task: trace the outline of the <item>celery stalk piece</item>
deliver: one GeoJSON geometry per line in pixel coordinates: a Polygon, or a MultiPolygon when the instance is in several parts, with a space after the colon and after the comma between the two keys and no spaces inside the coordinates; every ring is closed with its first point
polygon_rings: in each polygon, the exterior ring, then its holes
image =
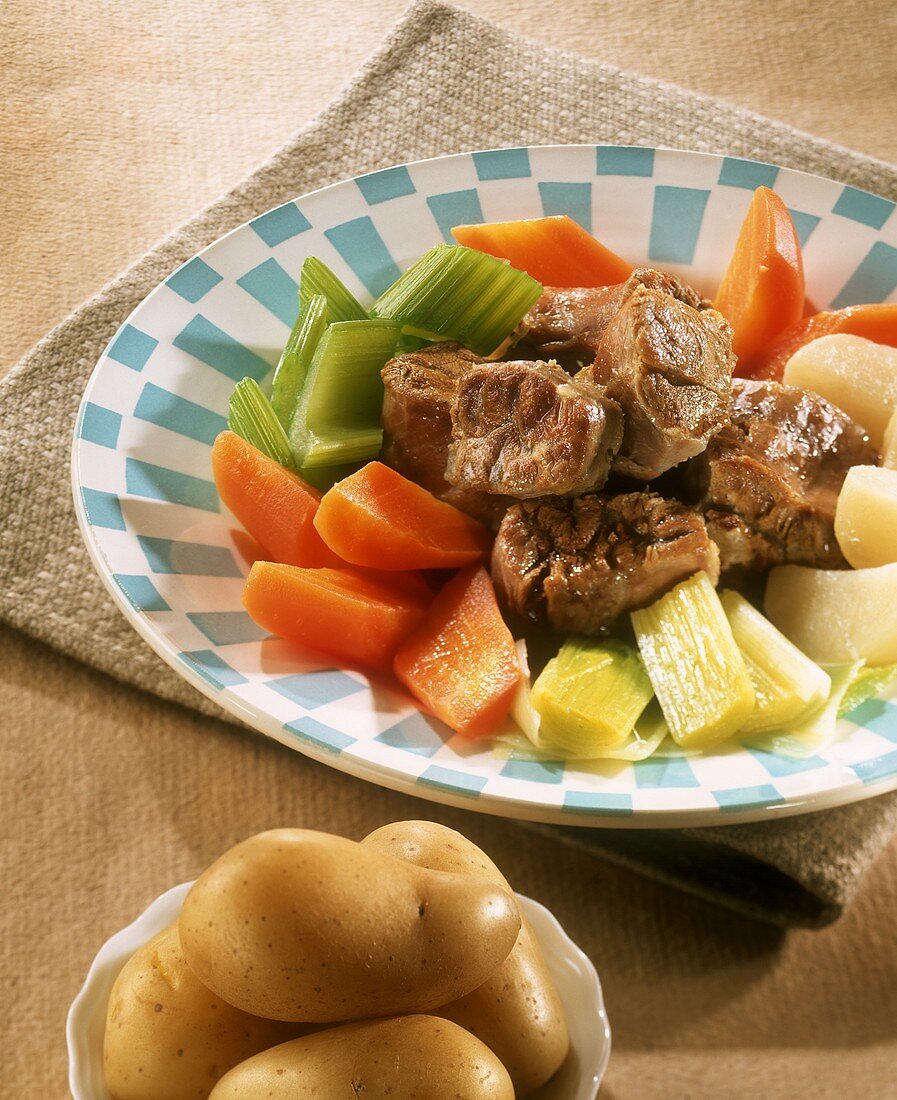
{"type": "Polygon", "coordinates": [[[368,314],[354,296],[335,274],[317,257],[309,257],[304,262],[301,271],[299,297],[300,314],[304,314],[312,298],[316,296],[323,296],[327,302],[327,324],[345,321],[367,320],[368,314]]]}
{"type": "Polygon", "coordinates": [[[838,717],[844,697],[863,668],[864,662],[859,661],[851,664],[832,665],[825,667],[831,682],[831,689],[828,697],[815,705],[784,729],[769,732],[745,739],[751,746],[789,757],[806,757],[830,745],[836,738],[838,717]]]}
{"type": "Polygon", "coordinates": [[[360,463],[352,462],[329,466],[311,467],[299,467],[297,471],[304,481],[323,493],[330,489],[335,483],[355,472],[359,469],[360,463]]]}
{"type": "Polygon", "coordinates": [[[582,758],[595,758],[606,749],[621,746],[631,734],[639,717],[653,695],[650,682],[635,648],[625,643],[587,638],[570,638],[565,641],[556,657],[548,662],[532,688],[532,703],[541,718],[539,734],[543,747],[552,747],[582,758]]]}
{"type": "Polygon", "coordinates": [[[288,431],[299,393],[306,376],[315,350],[327,327],[327,299],[322,295],[314,295],[297,319],[280,359],[272,381],[271,404],[284,429],[288,431]]]}
{"type": "Polygon", "coordinates": [[[830,677],[786,638],[751,603],[738,593],[729,590],[720,594],[720,599],[737,645],[745,662],[755,693],[755,707],[741,727],[741,732],[749,734],[784,728],[815,704],[828,699],[831,688],[830,677]]]}
{"type": "Polygon", "coordinates": [[[838,718],[842,717],[850,712],[870,698],[883,696],[891,686],[897,682],[897,664],[887,666],[863,667],[852,680],[838,708],[838,718]]]}
{"type": "Polygon", "coordinates": [[[453,339],[480,355],[488,356],[506,340],[542,293],[542,286],[529,276],[511,267],[509,263],[462,246],[437,245],[409,268],[373,305],[370,316],[400,320],[406,332],[430,335],[438,339],[453,339]]]}
{"type": "Polygon", "coordinates": [[[701,571],[678,585],[647,608],[631,613],[631,619],[641,655],[674,740],[681,746],[707,748],[737,733],[754,709],[754,689],[743,658],[737,646],[720,600],[707,574],[701,571]]]}
{"type": "Polygon", "coordinates": [[[247,377],[236,383],[229,405],[228,428],[242,437],[273,460],[288,468],[295,469],[296,463],[288,437],[269,400],[254,379],[247,377]]]}
{"type": "Polygon", "coordinates": [[[290,431],[290,442],[300,467],[318,467],[370,460],[378,455],[382,442],[381,413],[383,390],[380,371],[395,349],[400,327],[397,323],[383,320],[343,321],[330,325],[317,346],[296,405],[290,431]]]}

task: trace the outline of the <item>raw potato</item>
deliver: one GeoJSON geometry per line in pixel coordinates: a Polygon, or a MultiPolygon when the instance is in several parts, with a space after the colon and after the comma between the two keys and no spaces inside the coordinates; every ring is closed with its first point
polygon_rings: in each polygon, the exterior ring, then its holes
{"type": "Polygon", "coordinates": [[[275,1019],[326,1023],[431,1010],[475,989],[507,958],[518,936],[521,918],[512,893],[485,880],[428,871],[343,838],[307,830],[285,829],[258,834],[225,853],[197,880],[186,898],[178,924],[187,961],[205,984],[228,1002],[254,1014],[275,1019]]]}
{"type": "MultiPolygon", "coordinates": [[[[546,1083],[565,1060],[570,1045],[564,1011],[534,933],[524,919],[515,948],[501,966],[485,983],[464,997],[438,1009],[438,1014],[457,1023],[484,1042],[499,1058],[509,1072],[519,1098],[546,1083]]],[[[382,827],[363,839],[362,844],[430,869],[480,877],[511,889],[499,870],[484,852],[461,834],[431,821],[405,821],[382,827]]]]}
{"type": "Polygon", "coordinates": [[[346,1100],[351,1097],[362,1100],[514,1100],[514,1090],[508,1074],[494,1054],[476,1038],[451,1022],[429,1016],[416,1015],[331,1028],[264,1052],[230,1071],[212,1091],[210,1100],[346,1100]]]}
{"type": "Polygon", "coordinates": [[[881,461],[882,466],[892,469],[897,469],[897,408],[891,417],[885,430],[881,461]]]}
{"type": "Polygon", "coordinates": [[[897,349],[875,343],[860,337],[842,334],[822,337],[812,341],[796,351],[784,368],[783,382],[816,392],[841,409],[866,429],[875,448],[881,451],[886,426],[897,405],[897,349]]]}
{"type": "Polygon", "coordinates": [[[873,466],[854,466],[849,469],[838,498],[834,524],[836,537],[846,560],[856,569],[875,567],[897,561],[897,471],[873,466]]]}
{"type": "Polygon", "coordinates": [[[856,570],[822,570],[790,565],[776,567],[769,573],[765,597],[766,615],[796,646],[819,664],[836,664],[865,659],[870,666],[897,663],[897,562],[875,568],[856,570]]]}
{"type": "Polygon", "coordinates": [[[300,1026],[259,1019],[229,1006],[203,986],[186,964],[175,925],[155,937],[129,959],[117,978],[110,996],[104,1042],[104,1070],[107,1087],[114,1100],[206,1100],[216,1082],[227,1070],[255,1054],[303,1033],[300,1026]]]}

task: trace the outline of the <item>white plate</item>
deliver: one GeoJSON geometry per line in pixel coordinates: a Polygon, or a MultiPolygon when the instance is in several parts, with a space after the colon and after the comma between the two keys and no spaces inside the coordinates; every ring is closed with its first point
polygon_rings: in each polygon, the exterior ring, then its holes
{"type": "MultiPolygon", "coordinates": [[[[611,1035],[598,976],[590,960],[570,939],[554,916],[543,905],[517,894],[519,905],[535,931],[565,1008],[571,1039],[571,1053],[554,1080],[532,1097],[537,1100],[591,1100],[595,1098],[610,1055],[611,1035]]],[[[95,957],[83,986],[69,1009],[66,1030],[69,1059],[69,1085],[74,1100],[111,1100],[103,1077],[103,1040],[108,999],[119,972],[134,952],[177,919],[184,899],[192,883],[186,883],[172,888],[155,900],[139,918],[108,940],[95,957]]]]}
{"type": "Polygon", "coordinates": [[[240,606],[242,582],[248,567],[235,520],[220,506],[211,478],[210,446],[224,419],[234,380],[249,373],[261,378],[277,360],[296,311],[296,277],[306,256],[316,254],[367,301],[457,223],[569,213],[632,262],[649,262],[678,272],[710,292],[723,272],[755,185],[773,185],[791,209],[803,241],[809,295],[820,308],[863,300],[894,300],[897,281],[897,219],[892,202],[816,177],[764,164],[697,153],[622,147],[557,146],[463,154],[389,169],[334,185],[269,211],[224,237],[175,272],[134,311],[100,359],[82,401],[73,454],[73,478],[78,518],[94,564],[124,614],[150,646],[190,683],[256,729],[305,754],[364,779],[438,801],[524,819],[622,827],[721,824],[781,816],[850,802],[897,787],[897,706],[870,703],[842,724],[843,738],[831,748],[800,762],[735,747],[704,756],[592,767],[499,759],[486,744],[471,744],[421,712],[392,685],[315,663],[257,629],[240,606]]]}

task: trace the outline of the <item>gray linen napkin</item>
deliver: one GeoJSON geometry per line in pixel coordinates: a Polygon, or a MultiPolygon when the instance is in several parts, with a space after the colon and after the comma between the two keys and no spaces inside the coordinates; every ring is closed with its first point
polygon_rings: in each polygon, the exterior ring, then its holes
{"type": "MultiPolygon", "coordinates": [[[[423,0],[411,7],[393,33],[336,101],[248,179],[154,249],[65,320],[27,355],[0,387],[0,616],[15,627],[117,678],[192,708],[234,721],[165,666],[124,621],[94,574],[76,528],[69,481],[69,448],[78,402],[94,364],[123,319],[172,270],[215,238],[266,209],[341,178],[424,157],[491,146],[581,142],[665,145],[762,159],[822,174],[897,199],[897,169],[705,97],[527,41],[446,4],[423,0]]],[[[838,917],[852,897],[865,870],[897,830],[897,796],[884,796],[850,807],[771,823],[670,831],[620,831],[532,826],[645,874],[768,922],[819,927],[838,917]]]]}

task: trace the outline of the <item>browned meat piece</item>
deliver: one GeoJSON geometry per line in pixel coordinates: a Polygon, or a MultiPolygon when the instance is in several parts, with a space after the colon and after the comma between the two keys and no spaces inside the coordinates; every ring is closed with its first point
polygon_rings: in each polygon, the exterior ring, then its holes
{"type": "Polygon", "coordinates": [[[386,364],[381,373],[384,384],[384,400],[382,414],[384,441],[381,460],[438,496],[485,523],[496,527],[508,503],[498,496],[456,489],[445,480],[445,473],[448,449],[451,442],[451,405],[459,380],[473,367],[485,361],[456,343],[439,343],[415,352],[396,356],[386,364]]]}
{"type": "Polygon", "coordinates": [[[498,531],[492,555],[492,575],[497,589],[508,608],[537,621],[547,621],[557,632],[596,635],[605,632],[624,613],[647,605],[696,571],[705,570],[715,582],[718,577],[718,552],[699,513],[681,504],[644,491],[610,497],[598,494],[524,502],[510,506],[498,531]]]}
{"type": "Polygon", "coordinates": [[[474,367],[459,381],[452,409],[452,442],[447,456],[446,479],[460,489],[499,493],[523,499],[553,494],[572,494],[603,486],[624,434],[619,406],[605,396],[601,388],[587,381],[576,382],[555,363],[507,362],[474,367]]]}
{"type": "Polygon", "coordinates": [[[849,466],[877,463],[877,455],[863,429],[838,408],[814,393],[773,382],[734,380],[730,424],[711,441],[706,451],[689,465],[688,474],[697,491],[711,537],[719,546],[723,571],[747,572],[764,569],[774,564],[791,563],[826,568],[847,567],[834,534],[834,514],[838,495],[849,466]]]}
{"type": "Polygon", "coordinates": [[[674,275],[651,268],[639,268],[624,283],[598,288],[547,288],[523,322],[523,326],[527,331],[526,340],[543,354],[552,356],[568,352],[590,361],[599,346],[605,327],[624,301],[640,286],[661,291],[698,310],[708,309],[711,303],[674,275]]]}
{"type": "Polygon", "coordinates": [[[627,298],[606,326],[593,363],[578,375],[605,385],[607,394],[619,403],[624,413],[624,439],[613,467],[619,474],[647,481],[704,450],[709,440],[727,421],[734,359],[731,328],[723,316],[713,309],[698,309],[660,290],[639,286],[627,298]]]}

